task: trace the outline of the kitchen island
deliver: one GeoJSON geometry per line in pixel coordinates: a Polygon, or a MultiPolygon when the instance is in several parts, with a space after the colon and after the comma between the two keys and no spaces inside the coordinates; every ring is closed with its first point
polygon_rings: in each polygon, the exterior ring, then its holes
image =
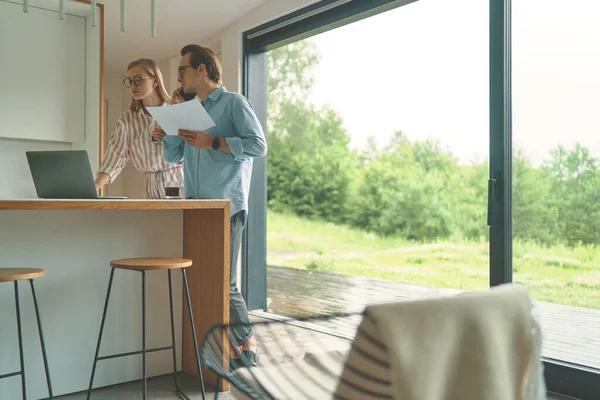
{"type": "MultiPolygon", "coordinates": [[[[109,262],[114,259],[137,257],[185,257],[194,261],[187,273],[196,328],[199,342],[210,325],[229,321],[229,200],[50,200],[25,199],[21,200],[0,200],[0,268],[43,268],[46,275],[35,282],[55,396],[85,390],[88,386],[110,271],[109,262]]],[[[137,272],[118,270],[115,274],[100,355],[141,350],[141,276],[137,272]]],[[[46,385],[31,293],[28,285],[21,284],[19,288],[28,398],[46,397],[46,385]]],[[[147,348],[169,346],[171,342],[167,271],[147,272],[147,348]]],[[[19,358],[13,284],[0,284],[0,374],[17,371],[19,358]]],[[[193,344],[186,307],[182,307],[183,301],[181,273],[174,273],[173,287],[178,369],[190,375],[197,375],[193,344]]],[[[99,362],[93,387],[111,385],[142,378],[141,355],[99,362]]],[[[148,353],[147,360],[148,377],[172,373],[172,351],[148,353]]],[[[20,398],[20,377],[14,377],[0,382],[0,399],[20,398]]],[[[214,376],[204,373],[207,385],[214,385],[214,376]]]]}

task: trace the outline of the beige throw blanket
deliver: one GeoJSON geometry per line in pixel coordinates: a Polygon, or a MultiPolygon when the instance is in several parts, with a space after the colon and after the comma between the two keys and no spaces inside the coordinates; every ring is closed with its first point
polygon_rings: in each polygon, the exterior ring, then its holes
{"type": "Polygon", "coordinates": [[[367,307],[365,316],[353,344],[336,390],[338,397],[353,399],[446,400],[538,400],[546,398],[540,358],[541,339],[539,327],[532,315],[532,304],[525,288],[512,285],[504,285],[487,291],[467,293],[453,297],[367,307]]]}

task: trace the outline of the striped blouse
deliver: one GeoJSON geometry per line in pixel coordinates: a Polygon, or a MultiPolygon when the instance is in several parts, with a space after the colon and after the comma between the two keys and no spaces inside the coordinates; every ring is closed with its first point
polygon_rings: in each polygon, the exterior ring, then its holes
{"type": "Polygon", "coordinates": [[[157,199],[165,197],[165,182],[178,183],[183,190],[183,172],[182,163],[175,164],[167,163],[163,156],[162,144],[152,144],[152,130],[158,125],[153,120],[151,116],[142,110],[138,111],[127,110],[123,112],[109,141],[107,150],[98,172],[107,174],[110,179],[109,183],[113,182],[129,160],[131,160],[136,169],[145,173],[145,192],[146,198],[157,199]]]}

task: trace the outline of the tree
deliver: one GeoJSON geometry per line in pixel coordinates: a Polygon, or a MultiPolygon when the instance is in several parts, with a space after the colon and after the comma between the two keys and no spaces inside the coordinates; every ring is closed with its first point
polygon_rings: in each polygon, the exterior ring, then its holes
{"type": "Polygon", "coordinates": [[[600,232],[596,227],[600,218],[600,182],[599,159],[591,155],[588,149],[577,143],[572,151],[566,150],[563,146],[559,146],[551,152],[551,157],[543,166],[543,170],[551,180],[550,189],[550,197],[553,207],[558,208],[557,217],[559,233],[561,241],[570,245],[575,245],[579,243],[588,244],[600,244],[600,232]]]}
{"type": "Polygon", "coordinates": [[[312,68],[318,64],[321,59],[316,46],[311,40],[303,40],[276,49],[271,51],[267,54],[267,85],[268,107],[268,120],[273,120],[282,113],[281,108],[284,100],[294,102],[298,101],[302,102],[311,91],[314,84],[314,77],[312,68]]]}
{"type": "Polygon", "coordinates": [[[314,83],[314,73],[313,68],[320,58],[317,48],[311,40],[305,40],[279,48],[268,53],[268,135],[269,145],[268,168],[268,204],[270,208],[281,211],[290,211],[303,216],[319,218],[341,223],[345,217],[348,194],[355,158],[348,147],[350,139],[339,114],[329,107],[318,108],[307,101],[314,83]]]}
{"type": "MultiPolygon", "coordinates": [[[[382,144],[373,136],[368,139],[366,147],[358,152],[349,149],[350,138],[340,115],[331,107],[315,107],[308,100],[315,81],[314,68],[321,58],[316,47],[309,39],[268,52],[268,136],[269,144],[268,167],[268,205],[270,209],[292,212],[302,216],[346,223],[381,235],[402,237],[419,241],[447,238],[454,235],[470,239],[486,238],[489,230],[486,223],[489,164],[483,159],[466,166],[460,165],[453,154],[436,140],[411,141],[402,131],[396,131],[387,144],[382,144]]],[[[522,150],[516,150],[512,159],[513,197],[513,237],[524,240],[532,240],[542,244],[600,244],[600,236],[600,160],[592,156],[588,149],[578,144],[571,151],[559,146],[541,167],[534,167],[522,150]]]]}
{"type": "Polygon", "coordinates": [[[448,188],[450,184],[447,177],[455,166],[446,163],[446,158],[452,159],[451,155],[443,150],[433,141],[412,143],[401,131],[397,131],[390,140],[389,145],[362,167],[358,185],[358,194],[352,207],[353,224],[363,229],[387,236],[400,236],[414,240],[432,240],[449,236],[452,231],[452,215],[448,188]]]}
{"type": "Polygon", "coordinates": [[[453,228],[453,233],[467,239],[477,239],[479,240],[487,238],[489,230],[487,223],[487,185],[489,174],[489,165],[487,161],[476,161],[468,166],[463,166],[459,168],[457,175],[452,177],[452,190],[450,196],[450,201],[452,202],[453,228]]]}
{"type": "Polygon", "coordinates": [[[513,203],[512,207],[513,217],[513,237],[525,240],[531,240],[543,244],[553,244],[561,241],[558,225],[558,207],[552,194],[551,187],[552,182],[550,176],[543,169],[533,167],[522,150],[516,149],[513,154],[512,167],[513,203]]]}

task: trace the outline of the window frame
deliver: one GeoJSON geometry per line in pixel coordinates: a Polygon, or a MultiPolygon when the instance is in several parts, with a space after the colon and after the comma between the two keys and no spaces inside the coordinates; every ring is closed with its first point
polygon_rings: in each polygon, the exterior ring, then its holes
{"type": "MultiPolygon", "coordinates": [[[[488,203],[488,223],[490,227],[490,287],[512,282],[512,134],[511,51],[511,0],[489,0],[490,122],[490,163],[488,203]]],[[[412,0],[322,0],[243,33],[243,66],[242,83],[243,93],[252,103],[266,132],[266,66],[266,52],[274,49],[416,1],[412,0]]],[[[266,184],[267,164],[265,158],[263,163],[255,163],[251,186],[258,188],[251,190],[250,199],[251,216],[244,236],[242,255],[242,291],[249,304],[249,309],[266,309],[266,223],[267,201],[266,184]]],[[[546,384],[549,392],[584,399],[593,398],[600,390],[600,371],[543,357],[546,384]]]]}

